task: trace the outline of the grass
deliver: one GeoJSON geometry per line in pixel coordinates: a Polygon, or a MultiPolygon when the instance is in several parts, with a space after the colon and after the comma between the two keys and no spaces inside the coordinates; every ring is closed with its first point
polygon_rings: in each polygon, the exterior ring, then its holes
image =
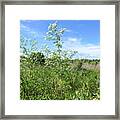
{"type": "MultiPolygon", "coordinates": [[[[53,66],[54,60],[51,67],[51,64],[47,65],[46,66],[46,62],[44,65],[38,64],[34,64],[29,61],[29,59],[25,60],[21,60],[20,71],[20,99],[25,100],[91,100],[95,99],[98,100],[100,99],[100,71],[95,69],[86,69],[79,66],[74,59],[70,64],[70,60],[68,61],[61,61],[61,65],[58,67],[56,64],[54,65],[53,66]]],[[[82,64],[84,63],[85,64],[86,62],[82,60],[76,60],[82,64]]],[[[86,65],[90,65],[94,63],[90,63],[86,65]]],[[[95,65],[99,64],[99,60],[98,63],[95,65]]]]}

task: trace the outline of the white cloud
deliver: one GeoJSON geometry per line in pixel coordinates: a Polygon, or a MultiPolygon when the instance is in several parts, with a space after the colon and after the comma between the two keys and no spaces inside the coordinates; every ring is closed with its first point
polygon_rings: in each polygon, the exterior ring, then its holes
{"type": "Polygon", "coordinates": [[[65,32],[72,32],[72,30],[68,29],[67,28],[65,32]]]}
{"type": "Polygon", "coordinates": [[[22,30],[28,31],[29,33],[30,29],[30,28],[22,24],[20,26],[22,30]]]}
{"type": "Polygon", "coordinates": [[[82,44],[81,39],[82,41],[82,38],[76,39],[78,38],[69,38],[64,42],[63,47],[64,49],[69,50],[78,51],[78,53],[77,57],[81,58],[94,59],[99,59],[100,57],[100,46],[95,44],[82,44]]]}
{"type": "Polygon", "coordinates": [[[76,42],[78,40],[75,38],[69,38],[68,41],[72,42],[76,42]]]}
{"type": "Polygon", "coordinates": [[[29,27],[22,24],[21,25],[21,31],[24,32],[29,33],[27,34],[31,35],[35,37],[38,37],[42,34],[39,32],[37,32],[33,30],[29,27]]]}

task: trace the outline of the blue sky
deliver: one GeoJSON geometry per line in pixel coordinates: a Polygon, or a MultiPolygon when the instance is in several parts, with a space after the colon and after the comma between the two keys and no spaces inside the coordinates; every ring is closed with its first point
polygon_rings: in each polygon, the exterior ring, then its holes
{"type": "MultiPolygon", "coordinates": [[[[100,57],[100,21],[98,20],[57,20],[57,21],[59,29],[60,28],[66,28],[66,32],[64,33],[62,38],[63,44],[63,49],[66,50],[73,50],[78,51],[78,54],[76,54],[75,58],[79,58],[94,59],[99,59],[100,57]]],[[[29,39],[33,39],[37,41],[37,47],[40,52],[41,50],[46,43],[50,49],[53,50],[54,48],[53,42],[51,41],[45,40],[44,37],[45,36],[48,29],[49,24],[54,23],[56,20],[21,20],[20,23],[20,34],[29,40],[29,39]]]]}

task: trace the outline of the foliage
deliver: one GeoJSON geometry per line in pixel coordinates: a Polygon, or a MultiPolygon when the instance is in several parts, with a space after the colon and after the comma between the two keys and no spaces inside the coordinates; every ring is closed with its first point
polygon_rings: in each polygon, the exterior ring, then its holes
{"type": "Polygon", "coordinates": [[[46,40],[50,40],[54,41],[54,44],[57,49],[57,52],[55,53],[58,53],[59,57],[62,50],[62,39],[61,38],[65,31],[65,28],[58,29],[57,21],[54,23],[49,25],[48,29],[48,33],[47,31],[45,38],[46,40]]]}
{"type": "Polygon", "coordinates": [[[100,89],[99,82],[100,78],[99,77],[100,75],[98,71],[92,70],[80,69],[82,70],[73,70],[67,69],[63,71],[58,71],[57,67],[47,67],[39,65],[30,67],[28,66],[23,65],[22,67],[21,65],[21,72],[20,76],[21,82],[21,99],[26,100],[24,99],[31,100],[65,100],[63,99],[72,100],[85,100],[100,99],[100,89]]]}
{"type": "Polygon", "coordinates": [[[45,62],[45,58],[43,54],[39,52],[32,52],[29,56],[29,58],[32,64],[39,65],[43,65],[45,62]]]}
{"type": "Polygon", "coordinates": [[[76,59],[72,59],[72,57],[78,52],[74,51],[66,51],[62,49],[62,36],[65,32],[65,28],[59,28],[57,22],[54,23],[49,25],[47,34],[45,35],[46,40],[52,40],[55,47],[55,51],[50,50],[46,45],[45,51],[44,53],[40,52],[35,52],[31,51],[28,55],[25,55],[21,56],[20,63],[20,99],[25,100],[91,100],[95,99],[99,100],[100,98],[100,74],[99,70],[93,69],[88,69],[83,67],[84,64],[91,65],[98,65],[100,61],[98,60],[88,60],[84,59],[82,60],[76,59]]]}
{"type": "Polygon", "coordinates": [[[37,42],[38,41],[34,40],[25,38],[22,34],[20,37],[20,52],[24,55],[28,55],[32,52],[37,51],[37,46],[36,48],[37,42]]]}

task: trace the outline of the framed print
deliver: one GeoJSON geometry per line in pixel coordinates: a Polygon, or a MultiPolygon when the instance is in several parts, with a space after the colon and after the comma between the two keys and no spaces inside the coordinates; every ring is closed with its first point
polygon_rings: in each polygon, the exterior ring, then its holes
{"type": "Polygon", "coordinates": [[[80,1],[82,0],[74,1],[71,0],[67,1],[59,1],[54,1],[3,1],[1,4],[2,9],[1,16],[1,78],[1,118],[4,119],[119,119],[119,54],[119,2],[113,0],[107,1],[80,1]]]}

